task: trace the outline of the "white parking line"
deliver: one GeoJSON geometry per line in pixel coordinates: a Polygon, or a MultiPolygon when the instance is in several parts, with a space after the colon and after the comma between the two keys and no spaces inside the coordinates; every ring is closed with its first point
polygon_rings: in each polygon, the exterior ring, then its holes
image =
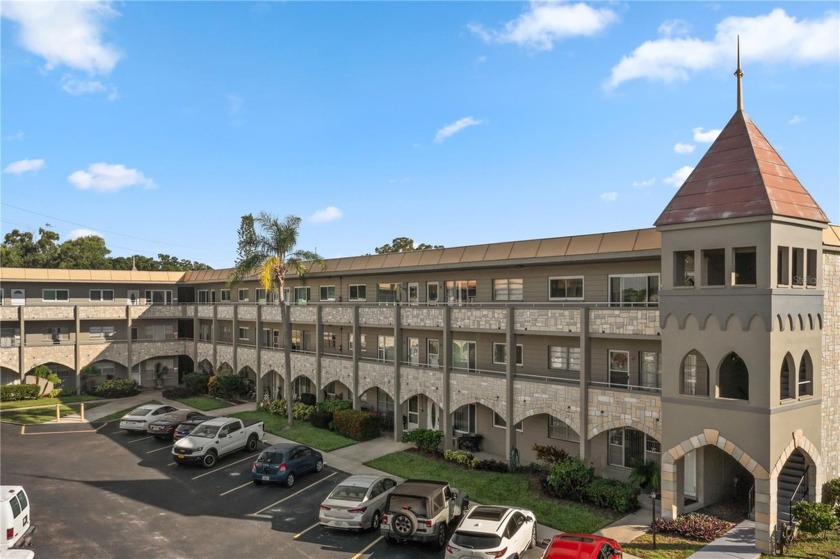
{"type": "Polygon", "coordinates": [[[383,540],[384,539],[381,535],[379,538],[374,541],[366,547],[351,558],[352,559],[358,559],[364,555],[367,551],[383,540]]]}
{"type": "Polygon", "coordinates": [[[154,436],[147,436],[149,437],[145,437],[138,439],[133,440],[126,443],[127,444],[131,444],[147,440],[154,438],[154,436]]]}
{"type": "Polygon", "coordinates": [[[155,453],[164,450],[170,450],[171,452],[171,446],[166,446],[154,450],[148,451],[145,453],[148,454],[155,453]]]}
{"type": "Polygon", "coordinates": [[[234,488],[220,494],[219,497],[224,496],[235,491],[254,484],[250,481],[246,483],[234,488]]]}
{"type": "MultiPolygon", "coordinates": [[[[224,468],[220,468],[218,469],[212,470],[203,474],[193,477],[192,480],[195,480],[205,476],[224,471],[224,468]]],[[[253,460],[254,457],[259,455],[257,454],[252,454],[245,458],[232,463],[225,465],[229,466],[237,464],[244,461],[253,460]]]]}
{"type": "Polygon", "coordinates": [[[293,536],[293,539],[297,539],[304,534],[309,531],[316,527],[320,526],[320,523],[315,523],[315,524],[307,528],[301,532],[293,536]]]}
{"type": "Polygon", "coordinates": [[[247,516],[271,519],[273,516],[266,514],[262,514],[267,510],[293,497],[294,497],[312,487],[319,484],[338,474],[334,472],[327,476],[292,494],[276,502],[271,504],[256,512],[247,516]]]}

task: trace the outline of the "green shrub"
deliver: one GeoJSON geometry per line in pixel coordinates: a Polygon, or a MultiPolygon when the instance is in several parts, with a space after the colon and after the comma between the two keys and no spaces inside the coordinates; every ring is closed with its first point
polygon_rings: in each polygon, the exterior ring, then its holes
{"type": "Polygon", "coordinates": [[[603,478],[596,478],[586,489],[586,497],[589,502],[597,506],[608,508],[621,513],[626,513],[635,510],[638,506],[637,498],[639,494],[639,489],[633,485],[616,480],[603,478]]]}
{"type": "Polygon", "coordinates": [[[557,464],[555,464],[547,478],[547,482],[552,489],[559,497],[576,500],[582,502],[585,500],[587,486],[595,479],[594,468],[587,467],[584,461],[576,457],[569,456],[557,464]]]}
{"type": "Polygon", "coordinates": [[[315,405],[308,405],[301,402],[295,402],[293,405],[293,419],[303,421],[309,421],[312,414],[315,410],[315,405]]]}
{"type": "Polygon", "coordinates": [[[642,490],[649,491],[659,489],[660,483],[660,465],[653,460],[645,462],[641,461],[636,461],[632,469],[630,476],[630,481],[638,485],[642,490]]]}
{"type": "Polygon", "coordinates": [[[690,513],[674,519],[657,518],[654,524],[658,532],[677,534],[692,539],[705,542],[710,542],[721,536],[733,528],[736,524],[714,517],[697,513],[690,513]]]}
{"type": "Polygon", "coordinates": [[[474,469],[501,473],[510,472],[509,465],[505,462],[498,460],[487,459],[483,460],[475,460],[474,469]]]}
{"type": "Polygon", "coordinates": [[[838,526],[838,518],[834,513],[833,508],[830,504],[824,503],[817,503],[805,501],[798,501],[793,506],[792,511],[794,519],[798,522],[801,531],[814,535],[833,530],[838,526]]]}
{"type": "Polygon", "coordinates": [[[104,398],[120,398],[135,395],[139,393],[139,389],[137,383],[132,379],[114,379],[107,380],[95,388],[95,395],[104,398]]]}
{"type": "Polygon", "coordinates": [[[417,449],[428,453],[433,453],[437,451],[440,445],[443,435],[442,431],[429,429],[418,429],[403,432],[402,442],[414,444],[417,449]]]}
{"type": "Polygon", "coordinates": [[[33,384],[14,384],[12,385],[4,385],[0,386],[0,401],[34,400],[39,398],[40,394],[40,386],[33,384]]]}
{"type": "Polygon", "coordinates": [[[39,365],[32,370],[30,373],[37,377],[42,378],[50,382],[52,382],[55,387],[59,386],[62,382],[59,376],[50,369],[50,368],[45,365],[39,365]]]}
{"type": "Polygon", "coordinates": [[[55,388],[50,392],[49,397],[52,398],[58,398],[64,391],[64,389],[60,388],[55,388]]]}
{"type": "Polygon", "coordinates": [[[184,375],[183,379],[185,387],[189,389],[195,394],[208,394],[208,383],[211,376],[200,372],[192,372],[184,375]]]}
{"type": "Polygon", "coordinates": [[[835,478],[823,484],[822,491],[822,502],[831,505],[835,510],[836,514],[840,517],[840,478],[835,478]]]}
{"type": "Polygon", "coordinates": [[[446,450],[444,453],[444,460],[451,462],[473,469],[478,461],[472,454],[467,451],[461,450],[446,450]]]}
{"type": "Polygon", "coordinates": [[[330,429],[330,426],[333,420],[333,412],[320,409],[317,406],[311,414],[309,420],[314,427],[322,429],[330,429]]]}
{"type": "Polygon", "coordinates": [[[568,453],[564,450],[555,446],[534,444],[533,450],[536,454],[538,461],[543,462],[550,468],[551,467],[568,457],[568,453]]]}
{"type": "Polygon", "coordinates": [[[341,410],[347,410],[352,408],[352,402],[348,400],[323,400],[316,405],[318,409],[329,412],[334,413],[341,410]]]}
{"type": "Polygon", "coordinates": [[[245,391],[245,383],[244,379],[236,375],[219,375],[211,377],[208,381],[208,394],[214,397],[226,400],[233,400],[245,391]]]}
{"type": "Polygon", "coordinates": [[[285,416],[287,412],[286,402],[283,398],[261,403],[261,409],[270,413],[282,416],[285,416]]]}
{"type": "Polygon", "coordinates": [[[352,410],[341,410],[334,413],[333,420],[333,427],[336,432],[354,440],[359,441],[369,440],[380,436],[382,425],[382,420],[379,414],[375,412],[362,411],[352,410]]]}

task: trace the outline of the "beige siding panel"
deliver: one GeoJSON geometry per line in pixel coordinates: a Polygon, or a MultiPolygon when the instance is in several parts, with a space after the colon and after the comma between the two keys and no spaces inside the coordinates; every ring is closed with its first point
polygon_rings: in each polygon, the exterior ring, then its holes
{"type": "Polygon", "coordinates": [[[369,257],[365,265],[365,269],[378,269],[382,268],[385,261],[387,255],[375,255],[369,257]]]}
{"type": "Polygon", "coordinates": [[[570,240],[568,237],[560,237],[562,238],[543,239],[540,243],[536,256],[541,258],[544,257],[551,257],[564,256],[568,248],[570,240]]]}
{"type": "Polygon", "coordinates": [[[460,261],[463,262],[474,262],[481,261],[485,260],[485,256],[487,252],[487,245],[478,245],[466,247],[460,261]]]}
{"type": "Polygon", "coordinates": [[[404,257],[404,253],[392,253],[386,255],[383,262],[382,267],[385,268],[392,268],[401,266],[404,257]]]}
{"type": "Polygon", "coordinates": [[[604,235],[599,248],[599,253],[625,252],[633,251],[637,235],[637,231],[627,231],[625,232],[610,233],[604,235]]]}
{"type": "Polygon", "coordinates": [[[599,250],[599,246],[603,237],[602,233],[593,235],[588,235],[572,237],[568,248],[566,254],[569,255],[596,254],[599,250]]]}
{"type": "Polygon", "coordinates": [[[353,259],[353,264],[352,262],[350,270],[361,270],[368,269],[367,263],[370,258],[369,256],[361,256],[353,259]]]}
{"type": "Polygon", "coordinates": [[[514,259],[531,258],[535,257],[540,246],[540,240],[529,240],[527,241],[521,241],[515,242],[510,253],[509,258],[514,259]]]}
{"type": "Polygon", "coordinates": [[[823,230],[823,244],[835,247],[840,247],[840,226],[833,225],[829,225],[826,229],[823,230]]]}
{"type": "Polygon", "coordinates": [[[661,236],[660,232],[651,228],[638,230],[638,234],[635,247],[635,250],[659,250],[661,247],[661,236]]]}
{"type": "Polygon", "coordinates": [[[401,264],[403,266],[415,266],[420,263],[423,251],[412,251],[403,254],[403,258],[401,264]]]}
{"type": "Polygon", "coordinates": [[[499,243],[488,245],[484,260],[489,261],[504,260],[508,258],[513,247],[514,243],[510,242],[505,243],[499,243]]]}
{"type": "Polygon", "coordinates": [[[442,255],[440,259],[439,264],[450,264],[459,263],[464,252],[464,247],[460,247],[458,248],[444,249],[442,255]]]}
{"type": "Polygon", "coordinates": [[[439,263],[444,252],[443,248],[440,250],[436,250],[424,251],[421,256],[420,265],[435,265],[439,263]]]}

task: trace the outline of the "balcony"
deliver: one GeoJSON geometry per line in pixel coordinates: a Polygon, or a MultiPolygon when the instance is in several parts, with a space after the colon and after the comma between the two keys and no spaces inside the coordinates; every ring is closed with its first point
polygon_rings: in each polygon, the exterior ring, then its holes
{"type": "Polygon", "coordinates": [[[659,319],[659,308],[595,308],[590,311],[589,329],[591,334],[628,335],[635,335],[656,336],[660,334],[659,319]]]}

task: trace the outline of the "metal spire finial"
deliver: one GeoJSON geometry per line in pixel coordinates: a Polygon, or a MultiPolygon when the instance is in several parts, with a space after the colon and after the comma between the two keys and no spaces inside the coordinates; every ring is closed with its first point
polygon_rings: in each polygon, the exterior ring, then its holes
{"type": "Polygon", "coordinates": [[[743,72],[741,68],[740,55],[740,38],[741,37],[737,36],[737,68],[734,74],[737,79],[737,110],[742,112],[743,108],[742,83],[743,72]]]}

